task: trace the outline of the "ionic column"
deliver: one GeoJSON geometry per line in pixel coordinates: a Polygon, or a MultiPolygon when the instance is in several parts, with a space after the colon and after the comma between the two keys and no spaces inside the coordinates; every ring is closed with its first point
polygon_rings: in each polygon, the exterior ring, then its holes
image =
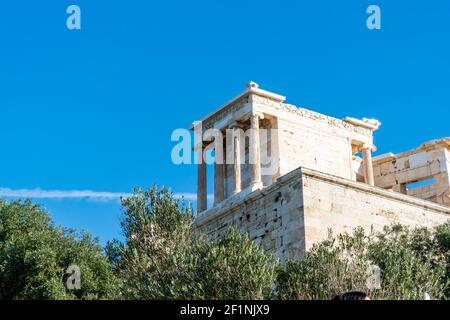
{"type": "MultiPolygon", "coordinates": [[[[224,171],[225,167],[224,163],[223,140],[221,137],[217,144],[216,142],[215,152],[214,175],[214,206],[224,200],[224,186],[225,182],[224,171]]],[[[218,139],[220,138],[215,138],[218,139]]]]}
{"type": "Polygon", "coordinates": [[[199,213],[205,211],[207,208],[207,176],[206,163],[203,158],[204,150],[203,145],[200,145],[197,150],[198,154],[198,177],[197,200],[197,212],[199,213]]]}
{"type": "Polygon", "coordinates": [[[259,128],[259,120],[263,119],[263,115],[259,113],[252,113],[250,117],[251,128],[250,133],[249,153],[250,175],[250,184],[251,188],[260,187],[262,186],[261,167],[260,137],[259,128]]]}
{"type": "Polygon", "coordinates": [[[241,178],[241,130],[242,130],[240,125],[234,122],[230,127],[233,131],[233,146],[232,144],[233,152],[233,188],[232,193],[233,195],[238,193],[242,190],[241,183],[242,185],[241,178]]]}
{"type": "Polygon", "coordinates": [[[364,171],[365,183],[369,184],[369,185],[373,186],[375,185],[374,180],[372,157],[371,150],[372,152],[372,146],[365,144],[364,144],[361,149],[363,157],[364,171]]]}

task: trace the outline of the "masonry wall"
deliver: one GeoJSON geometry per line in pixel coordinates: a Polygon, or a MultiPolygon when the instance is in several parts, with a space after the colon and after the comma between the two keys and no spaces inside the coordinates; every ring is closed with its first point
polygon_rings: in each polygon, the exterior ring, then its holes
{"type": "Polygon", "coordinates": [[[390,154],[376,158],[374,162],[374,172],[375,184],[380,187],[409,195],[442,204],[450,205],[449,188],[450,190],[450,158],[448,148],[440,147],[436,147],[432,149],[421,149],[413,150],[395,155],[390,154]],[[407,185],[427,179],[434,179],[432,184],[415,188],[411,188],[407,185]]]}
{"type": "Polygon", "coordinates": [[[221,237],[227,229],[234,225],[242,232],[249,233],[251,239],[257,242],[267,251],[275,254],[282,259],[286,257],[297,258],[303,256],[305,243],[303,216],[303,200],[301,194],[301,178],[297,171],[279,178],[278,182],[264,189],[256,191],[250,194],[243,192],[223,201],[220,205],[206,211],[196,219],[197,231],[206,233],[213,238],[221,237]]]}
{"type": "Polygon", "coordinates": [[[357,226],[362,226],[369,232],[372,226],[375,230],[382,230],[384,226],[394,223],[399,223],[410,226],[432,227],[444,223],[450,219],[450,207],[440,205],[420,199],[360,183],[346,180],[305,169],[302,169],[302,190],[304,205],[306,245],[307,250],[314,243],[327,237],[328,229],[332,227],[334,234],[350,232],[357,226]]]}
{"type": "Polygon", "coordinates": [[[214,238],[222,236],[227,229],[233,225],[243,232],[249,233],[252,239],[259,243],[266,251],[274,253],[283,260],[287,258],[298,259],[314,244],[327,238],[329,228],[333,229],[334,234],[351,231],[359,225],[369,231],[372,226],[377,230],[381,230],[386,224],[399,223],[411,226],[433,227],[450,220],[450,208],[430,202],[356,182],[308,169],[299,168],[279,178],[277,182],[268,187],[249,194],[241,193],[227,199],[218,206],[206,211],[197,218],[196,223],[197,230],[205,233],[214,238]]]}
{"type": "Polygon", "coordinates": [[[293,117],[290,119],[279,119],[280,153],[282,155],[281,162],[281,168],[282,172],[288,172],[300,166],[305,167],[350,179],[352,179],[352,174],[351,155],[352,157],[351,143],[348,138],[334,127],[327,125],[323,125],[313,120],[293,117]]]}
{"type": "Polygon", "coordinates": [[[373,144],[373,138],[371,130],[353,125],[345,121],[291,105],[282,103],[277,103],[256,96],[253,102],[255,110],[274,116],[277,120],[279,160],[279,174],[283,175],[301,166],[356,181],[356,172],[360,171],[360,167],[354,162],[352,144],[373,144]]]}

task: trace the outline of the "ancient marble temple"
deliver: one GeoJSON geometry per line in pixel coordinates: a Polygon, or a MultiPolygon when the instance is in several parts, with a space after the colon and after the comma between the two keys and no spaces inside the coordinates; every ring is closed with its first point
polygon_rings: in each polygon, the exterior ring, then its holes
{"type": "Polygon", "coordinates": [[[387,224],[400,223],[412,226],[432,227],[450,220],[450,137],[424,143],[416,149],[397,154],[390,153],[373,157],[372,153],[376,150],[373,135],[381,123],[373,119],[357,119],[349,117],[342,120],[284,103],[285,97],[259,88],[256,83],[250,82],[244,92],[202,119],[194,123],[192,127],[200,138],[195,145],[199,156],[198,173],[197,230],[218,238],[231,226],[237,226],[242,232],[246,232],[267,251],[275,253],[280,259],[301,257],[313,244],[326,238],[330,228],[336,234],[361,226],[367,229],[380,229],[387,224]],[[207,166],[203,158],[207,150],[215,150],[214,172],[214,201],[208,209],[207,192],[207,166]]]}

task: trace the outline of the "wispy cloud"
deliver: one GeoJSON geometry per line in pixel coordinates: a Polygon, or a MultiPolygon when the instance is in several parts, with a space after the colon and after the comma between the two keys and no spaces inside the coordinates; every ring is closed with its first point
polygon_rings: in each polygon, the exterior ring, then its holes
{"type": "Polygon", "coordinates": [[[20,189],[0,188],[0,197],[17,198],[47,199],[71,199],[82,198],[104,200],[116,200],[122,197],[127,197],[132,195],[129,193],[105,192],[101,192],[89,190],[45,190],[37,188],[35,189],[20,189]]]}
{"type": "MultiPolygon", "coordinates": [[[[132,195],[131,193],[111,192],[84,190],[45,190],[37,188],[35,189],[20,189],[0,188],[0,197],[11,198],[20,198],[43,199],[85,199],[103,201],[116,201],[123,197],[128,197],[132,195]]],[[[175,198],[180,198],[184,197],[185,200],[190,201],[196,201],[196,193],[174,193],[175,198]]],[[[212,197],[212,195],[208,195],[208,199],[212,197]]]]}

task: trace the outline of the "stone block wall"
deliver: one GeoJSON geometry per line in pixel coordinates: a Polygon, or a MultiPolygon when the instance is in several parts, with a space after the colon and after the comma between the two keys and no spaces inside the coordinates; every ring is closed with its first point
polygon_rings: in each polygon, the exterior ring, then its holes
{"type": "Polygon", "coordinates": [[[203,232],[214,238],[222,236],[227,229],[234,225],[242,232],[247,233],[267,251],[276,254],[282,261],[287,258],[298,259],[314,244],[327,238],[330,227],[335,234],[352,231],[356,227],[361,226],[367,230],[371,229],[380,230],[386,225],[397,223],[413,226],[433,227],[450,220],[450,207],[444,206],[387,190],[305,168],[299,168],[279,178],[277,182],[266,188],[249,193],[244,191],[226,200],[219,205],[206,211],[196,218],[196,227],[199,232],[203,232]]]}
{"type": "Polygon", "coordinates": [[[283,175],[301,166],[356,181],[356,172],[361,170],[354,162],[354,144],[360,145],[364,144],[373,145],[373,139],[372,130],[354,125],[346,121],[284,103],[278,103],[259,97],[255,97],[253,103],[254,109],[265,114],[271,115],[277,119],[280,175],[283,175]]]}
{"type": "Polygon", "coordinates": [[[280,178],[277,182],[266,188],[250,193],[244,191],[223,201],[220,205],[212,208],[199,215],[196,220],[196,227],[199,232],[205,233],[213,238],[221,237],[231,226],[236,226],[241,232],[248,233],[252,239],[261,245],[267,251],[275,254],[282,259],[286,257],[297,258],[301,257],[304,252],[305,241],[303,215],[303,199],[301,193],[302,186],[300,173],[296,171],[280,178]]]}
{"type": "Polygon", "coordinates": [[[367,231],[374,230],[381,231],[384,226],[395,223],[399,223],[413,227],[418,226],[431,228],[450,220],[450,207],[444,206],[420,199],[375,187],[306,169],[302,169],[302,192],[304,204],[304,217],[306,244],[306,249],[310,248],[313,244],[326,238],[328,234],[328,229],[332,229],[334,234],[345,232],[350,232],[359,225],[367,231]]]}
{"type": "Polygon", "coordinates": [[[375,158],[373,163],[375,184],[380,187],[416,197],[446,205],[450,205],[450,157],[449,146],[445,143],[448,139],[443,139],[424,144],[417,149],[397,154],[388,154],[379,156],[375,158]],[[409,185],[426,180],[430,180],[429,184],[415,187],[410,187],[409,185]]]}

